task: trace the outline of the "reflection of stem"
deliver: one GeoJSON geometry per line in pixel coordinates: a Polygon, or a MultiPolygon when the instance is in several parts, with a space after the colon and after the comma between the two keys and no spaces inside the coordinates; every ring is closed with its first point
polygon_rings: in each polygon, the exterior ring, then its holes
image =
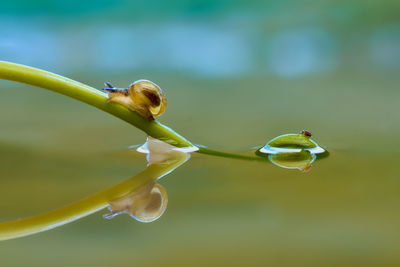
{"type": "Polygon", "coordinates": [[[146,169],[125,181],[119,184],[94,195],[56,210],[31,217],[23,219],[8,222],[0,223],[0,240],[10,239],[24,236],[48,230],[60,226],[96,212],[108,206],[108,203],[139,189],[151,182],[156,180],[172,171],[187,160],[187,155],[178,151],[172,151],[169,156],[168,160],[160,163],[156,163],[149,165],[146,169]]]}

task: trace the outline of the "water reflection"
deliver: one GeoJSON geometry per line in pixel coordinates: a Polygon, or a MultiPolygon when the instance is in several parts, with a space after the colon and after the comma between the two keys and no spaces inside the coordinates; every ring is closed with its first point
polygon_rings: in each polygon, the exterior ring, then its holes
{"type": "MultiPolygon", "coordinates": [[[[141,188],[123,196],[110,202],[108,208],[110,212],[102,216],[105,218],[110,219],[117,215],[125,213],[129,215],[136,220],[142,222],[151,222],[157,220],[163,214],[166,209],[168,201],[168,198],[166,190],[163,186],[154,182],[151,182],[141,188]]],[[[179,148],[158,140],[151,137],[148,137],[146,142],[141,146],[137,148],[138,152],[147,154],[146,158],[149,166],[157,164],[164,164],[168,165],[174,163],[177,158],[185,158],[185,162],[189,157],[189,152],[197,151],[197,147],[189,147],[179,148]]],[[[175,169],[170,170],[157,178],[159,179],[175,169]]]]}
{"type": "Polygon", "coordinates": [[[167,193],[165,188],[159,184],[152,182],[133,192],[125,196],[115,200],[111,201],[108,208],[111,211],[108,213],[103,215],[103,218],[110,219],[117,215],[124,213],[129,214],[133,218],[138,221],[143,222],[151,222],[157,220],[163,214],[166,209],[168,201],[167,193]]]}
{"type": "Polygon", "coordinates": [[[297,169],[303,172],[306,172],[310,170],[312,166],[312,164],[315,160],[316,159],[316,155],[311,153],[308,151],[303,150],[302,152],[286,153],[272,154],[268,155],[268,160],[277,166],[288,169],[297,169]]]}
{"type": "Polygon", "coordinates": [[[145,169],[124,182],[114,186],[94,195],[56,210],[27,218],[18,220],[0,223],[0,240],[12,239],[52,229],[89,215],[107,207],[111,210],[105,217],[110,218],[122,213],[127,213],[137,220],[143,222],[150,222],[155,220],[161,216],[165,210],[167,205],[168,199],[166,191],[162,186],[156,183],[157,180],[174,170],[188,160],[190,155],[172,146],[157,140],[150,138],[146,143],[148,164],[145,169]]]}
{"type": "Polygon", "coordinates": [[[289,169],[298,169],[302,171],[309,171],[312,164],[317,158],[327,156],[328,152],[311,139],[311,133],[304,131],[299,134],[285,134],[271,140],[262,148],[256,151],[256,155],[252,156],[212,150],[202,146],[178,148],[153,138],[149,137],[144,145],[137,148],[139,152],[146,153],[147,165],[145,169],[127,180],[92,196],[56,210],[23,219],[0,223],[0,240],[12,239],[52,229],[89,215],[107,207],[110,212],[104,215],[104,218],[110,219],[120,214],[127,214],[136,220],[142,222],[151,222],[160,218],[166,209],[168,201],[166,189],[157,183],[160,178],[168,174],[187,161],[190,157],[189,152],[197,151],[201,153],[221,157],[248,160],[269,161],[278,166],[289,169]]]}

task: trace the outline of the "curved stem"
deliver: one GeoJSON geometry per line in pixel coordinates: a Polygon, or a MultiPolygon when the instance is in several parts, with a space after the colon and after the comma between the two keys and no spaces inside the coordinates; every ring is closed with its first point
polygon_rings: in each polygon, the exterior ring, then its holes
{"type": "Polygon", "coordinates": [[[0,78],[13,81],[29,84],[50,90],[70,97],[95,107],[119,118],[127,122],[140,129],[149,135],[153,137],[179,147],[193,146],[189,141],[166,126],[156,121],[149,121],[144,118],[135,112],[131,111],[122,105],[108,102],[107,94],[89,86],[53,73],[22,65],[4,61],[0,61],[0,78]]]}
{"type": "MultiPolygon", "coordinates": [[[[150,136],[175,146],[180,147],[189,147],[194,145],[192,143],[168,127],[155,120],[150,122],[137,113],[130,110],[119,104],[108,102],[108,98],[106,93],[84,84],[62,76],[49,72],[35,68],[9,62],[0,61],[0,78],[32,85],[53,91],[70,97],[95,107],[119,118],[142,130],[150,136]]],[[[220,151],[200,146],[196,152],[215,156],[245,160],[266,161],[264,157],[253,156],[220,151]]]]}
{"type": "MultiPolygon", "coordinates": [[[[59,75],[39,69],[4,61],[0,61],[0,78],[4,79],[28,84],[43,88],[65,95],[95,107],[119,118],[142,130],[150,136],[166,142],[175,146],[184,147],[193,146],[192,143],[168,127],[155,120],[150,122],[137,113],[130,110],[119,104],[108,102],[107,94],[101,91],[89,86],[59,75]]],[[[197,152],[217,156],[255,160],[261,159],[255,156],[246,156],[212,150],[201,146],[197,152]]]]}

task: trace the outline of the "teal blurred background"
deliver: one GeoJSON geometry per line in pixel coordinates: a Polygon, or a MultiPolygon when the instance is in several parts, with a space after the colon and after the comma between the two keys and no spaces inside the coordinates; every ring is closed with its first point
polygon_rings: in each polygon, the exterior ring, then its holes
{"type": "MultiPolygon", "coordinates": [[[[42,68],[100,88],[106,80],[122,88],[135,80],[143,78],[154,81],[164,89],[168,98],[168,109],[159,120],[194,142],[227,150],[240,151],[259,145],[278,135],[308,129],[319,143],[331,151],[330,157],[315,163],[310,172],[304,173],[258,162],[247,162],[193,154],[191,160],[159,182],[168,190],[169,205],[165,214],[157,222],[142,224],[122,215],[109,221],[102,218],[100,212],[72,223],[44,233],[0,243],[0,266],[73,266],[236,265],[315,266],[396,265],[400,263],[400,238],[399,225],[400,183],[397,167],[399,160],[400,106],[400,2],[392,0],[373,1],[78,1],[7,1],[0,2],[0,59],[42,68]]],[[[0,80],[0,221],[14,220],[58,208],[118,183],[143,169],[146,163],[144,157],[128,149],[130,145],[143,143],[146,135],[131,126],[89,106],[42,89],[0,80]]]]}

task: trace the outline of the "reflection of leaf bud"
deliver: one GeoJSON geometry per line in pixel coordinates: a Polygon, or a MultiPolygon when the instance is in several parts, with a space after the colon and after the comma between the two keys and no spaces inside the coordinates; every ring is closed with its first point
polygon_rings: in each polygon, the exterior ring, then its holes
{"type": "Polygon", "coordinates": [[[309,171],[311,167],[312,162],[315,160],[316,156],[307,151],[303,150],[301,152],[293,153],[287,153],[271,154],[267,157],[272,163],[280,167],[291,169],[298,169],[304,172],[309,171]]]}

